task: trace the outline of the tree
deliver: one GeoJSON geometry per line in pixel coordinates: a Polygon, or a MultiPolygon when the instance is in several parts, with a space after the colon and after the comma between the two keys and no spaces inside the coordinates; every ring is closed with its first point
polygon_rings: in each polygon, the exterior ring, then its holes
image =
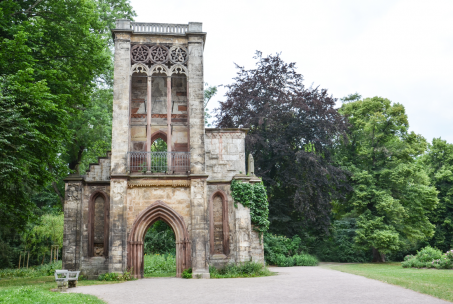
{"type": "Polygon", "coordinates": [[[77,130],[77,125],[73,122],[89,104],[99,81],[111,78],[112,65],[111,38],[109,31],[115,17],[134,14],[127,0],[70,0],[66,1],[34,0],[17,1],[6,0],[0,2],[0,122],[0,224],[19,229],[25,228],[24,222],[33,218],[30,196],[36,191],[47,188],[51,182],[62,200],[62,195],[54,183],[70,172],[63,156],[68,155],[66,148],[77,130]]]}
{"type": "Polygon", "coordinates": [[[420,160],[421,164],[427,169],[432,184],[439,192],[438,196],[439,200],[438,207],[429,213],[430,222],[435,225],[435,232],[433,237],[429,242],[431,246],[436,247],[444,252],[453,248],[453,144],[450,144],[440,138],[435,138],[429,146],[428,151],[420,160]]]}
{"type": "MultiPolygon", "coordinates": [[[[207,111],[207,106],[209,102],[212,98],[217,92],[217,87],[215,86],[211,86],[204,90],[204,107],[205,125],[209,127],[212,125],[208,122],[208,119],[211,118],[211,116],[207,111]]],[[[205,86],[208,86],[207,82],[206,84],[205,82],[205,86]]]]}
{"type": "Polygon", "coordinates": [[[247,154],[252,152],[255,162],[255,173],[262,178],[268,191],[271,231],[291,235],[300,231],[302,225],[312,227],[318,231],[326,232],[330,224],[331,201],[341,198],[348,189],[345,172],[333,164],[332,151],[338,138],[344,135],[346,123],[334,107],[336,100],[330,96],[326,89],[308,88],[303,85],[303,76],[296,72],[295,63],[284,63],[279,54],[262,57],[261,53],[257,52],[255,69],[247,70],[239,65],[235,83],[227,86],[226,101],[221,102],[216,117],[217,127],[228,128],[235,127],[250,128],[246,140],[247,154]]]}
{"type": "Polygon", "coordinates": [[[397,103],[393,104],[387,99],[379,97],[374,97],[347,103],[342,105],[340,112],[348,118],[350,125],[348,133],[348,141],[339,146],[336,157],[341,165],[351,173],[350,182],[355,190],[348,195],[343,211],[357,218],[357,226],[355,242],[358,247],[365,249],[373,248],[373,261],[385,261],[385,254],[408,248],[431,237],[434,231],[434,226],[430,223],[428,215],[436,206],[438,201],[436,188],[430,185],[430,181],[424,167],[415,160],[425,152],[427,144],[423,137],[407,130],[409,126],[403,105],[397,103]]]}

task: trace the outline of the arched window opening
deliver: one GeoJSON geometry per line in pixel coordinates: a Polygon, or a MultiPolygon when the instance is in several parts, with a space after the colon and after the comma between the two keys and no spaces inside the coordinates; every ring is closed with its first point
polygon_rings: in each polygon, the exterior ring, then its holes
{"type": "Polygon", "coordinates": [[[210,250],[212,255],[220,254],[229,255],[229,238],[228,215],[228,207],[226,195],[222,191],[218,191],[212,195],[210,201],[210,250]]]}
{"type": "Polygon", "coordinates": [[[161,138],[158,138],[152,142],[151,147],[151,152],[167,152],[167,144],[165,140],[161,138]]]}
{"type": "Polygon", "coordinates": [[[88,233],[88,253],[89,257],[107,257],[108,253],[109,211],[109,201],[106,194],[102,192],[97,193],[93,194],[89,202],[89,210],[88,233]]]}

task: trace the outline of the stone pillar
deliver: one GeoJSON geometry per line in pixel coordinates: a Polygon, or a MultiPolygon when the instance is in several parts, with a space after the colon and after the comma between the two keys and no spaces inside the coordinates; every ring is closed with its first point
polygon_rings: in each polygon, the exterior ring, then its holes
{"type": "Polygon", "coordinates": [[[80,270],[81,254],[81,235],[82,233],[81,228],[82,216],[81,212],[82,204],[82,186],[83,178],[80,176],[70,176],[65,179],[65,191],[64,214],[64,227],[62,257],[63,269],[71,270],[75,271],[80,270]]]}
{"type": "Polygon", "coordinates": [[[118,20],[116,29],[113,32],[115,36],[114,76],[113,97],[112,141],[111,170],[111,175],[120,174],[126,174],[126,157],[128,150],[129,138],[128,134],[129,126],[130,69],[131,68],[130,49],[130,37],[131,33],[130,26],[130,21],[126,20],[118,20]],[[122,26],[121,29],[117,27],[122,26]]]}
{"type": "Polygon", "coordinates": [[[202,31],[202,23],[189,23],[188,33],[187,31],[189,56],[188,63],[188,82],[187,86],[188,94],[188,110],[190,153],[190,169],[192,181],[191,188],[191,222],[192,262],[193,278],[209,278],[209,268],[207,260],[209,252],[208,217],[206,182],[207,175],[205,174],[204,117],[204,96],[203,91],[204,87],[203,72],[203,57],[204,39],[205,35],[202,31]]]}
{"type": "Polygon", "coordinates": [[[191,235],[192,247],[191,245],[192,253],[192,268],[193,278],[210,278],[208,260],[209,245],[208,224],[207,191],[206,178],[201,177],[199,178],[193,178],[191,184],[191,235]]]}
{"type": "Polygon", "coordinates": [[[115,37],[114,75],[113,98],[112,139],[111,170],[110,211],[109,252],[109,272],[121,273],[126,271],[127,261],[127,241],[126,202],[127,180],[126,170],[127,164],[127,155],[129,143],[129,129],[130,77],[130,70],[131,66],[130,51],[130,44],[131,32],[129,20],[117,20],[116,25],[116,29],[112,31],[115,37]]]}
{"type": "Polygon", "coordinates": [[[147,109],[146,107],[147,115],[147,134],[146,132],[147,140],[147,153],[148,151],[147,160],[148,164],[147,169],[147,173],[151,173],[151,153],[150,155],[152,142],[151,141],[151,114],[152,116],[151,110],[152,105],[151,101],[152,87],[152,79],[153,78],[148,75],[147,80],[147,109]]]}
{"type": "Polygon", "coordinates": [[[203,59],[203,35],[199,34],[190,34],[191,30],[195,30],[201,33],[201,23],[189,23],[188,42],[188,53],[189,51],[188,68],[189,76],[188,78],[189,106],[190,150],[191,154],[190,159],[191,163],[190,165],[192,174],[205,174],[205,168],[204,123],[204,100],[203,59]],[[199,27],[192,26],[194,25],[192,24],[199,25],[199,27]]]}

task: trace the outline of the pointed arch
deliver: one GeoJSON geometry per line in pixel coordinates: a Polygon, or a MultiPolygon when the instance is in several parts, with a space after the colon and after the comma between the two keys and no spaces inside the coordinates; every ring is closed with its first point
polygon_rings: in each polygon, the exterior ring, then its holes
{"type": "Polygon", "coordinates": [[[212,256],[214,253],[215,242],[214,237],[214,199],[218,196],[222,199],[222,221],[223,243],[223,254],[228,255],[229,253],[229,236],[228,205],[228,201],[227,196],[224,191],[220,190],[216,190],[211,196],[209,202],[210,227],[209,231],[210,237],[210,251],[212,256]]]}
{"type": "Polygon", "coordinates": [[[168,69],[165,65],[159,64],[154,64],[156,65],[152,65],[149,71],[149,75],[151,75],[157,73],[162,73],[168,76],[170,76],[171,75],[168,69]]]}
{"type": "Polygon", "coordinates": [[[95,218],[95,202],[97,198],[102,197],[104,201],[104,257],[108,257],[109,247],[109,219],[110,203],[110,199],[108,194],[101,190],[97,190],[91,194],[88,204],[88,256],[93,258],[94,254],[94,240],[95,218]]]}
{"type": "Polygon", "coordinates": [[[187,68],[184,66],[180,64],[176,64],[171,67],[170,72],[171,75],[176,74],[185,74],[187,78],[189,74],[187,68]]]}
{"type": "Polygon", "coordinates": [[[157,220],[162,220],[168,224],[173,230],[175,234],[176,244],[176,276],[181,277],[182,271],[187,268],[191,267],[190,246],[188,231],[183,218],[174,210],[162,201],[158,200],[140,213],[135,220],[130,233],[128,240],[127,261],[128,269],[132,269],[132,275],[136,278],[144,278],[144,266],[143,255],[144,245],[143,243],[145,234],[149,227],[154,224],[157,220]]]}
{"type": "Polygon", "coordinates": [[[167,141],[167,135],[164,131],[160,130],[159,130],[155,132],[151,135],[151,145],[156,139],[160,139],[159,138],[163,140],[168,144],[167,141]]]}

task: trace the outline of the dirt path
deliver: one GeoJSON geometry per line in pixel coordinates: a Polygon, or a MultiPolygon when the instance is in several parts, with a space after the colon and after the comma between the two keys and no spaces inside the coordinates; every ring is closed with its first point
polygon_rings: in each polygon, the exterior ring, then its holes
{"type": "Polygon", "coordinates": [[[69,291],[95,295],[110,304],[129,303],[133,304],[146,303],[171,303],[198,304],[243,303],[272,304],[276,303],[345,304],[432,304],[450,303],[424,294],[359,276],[318,267],[292,267],[288,268],[270,268],[271,270],[280,273],[276,276],[257,278],[233,279],[189,280],[173,278],[151,278],[117,284],[77,287],[69,291]]]}

